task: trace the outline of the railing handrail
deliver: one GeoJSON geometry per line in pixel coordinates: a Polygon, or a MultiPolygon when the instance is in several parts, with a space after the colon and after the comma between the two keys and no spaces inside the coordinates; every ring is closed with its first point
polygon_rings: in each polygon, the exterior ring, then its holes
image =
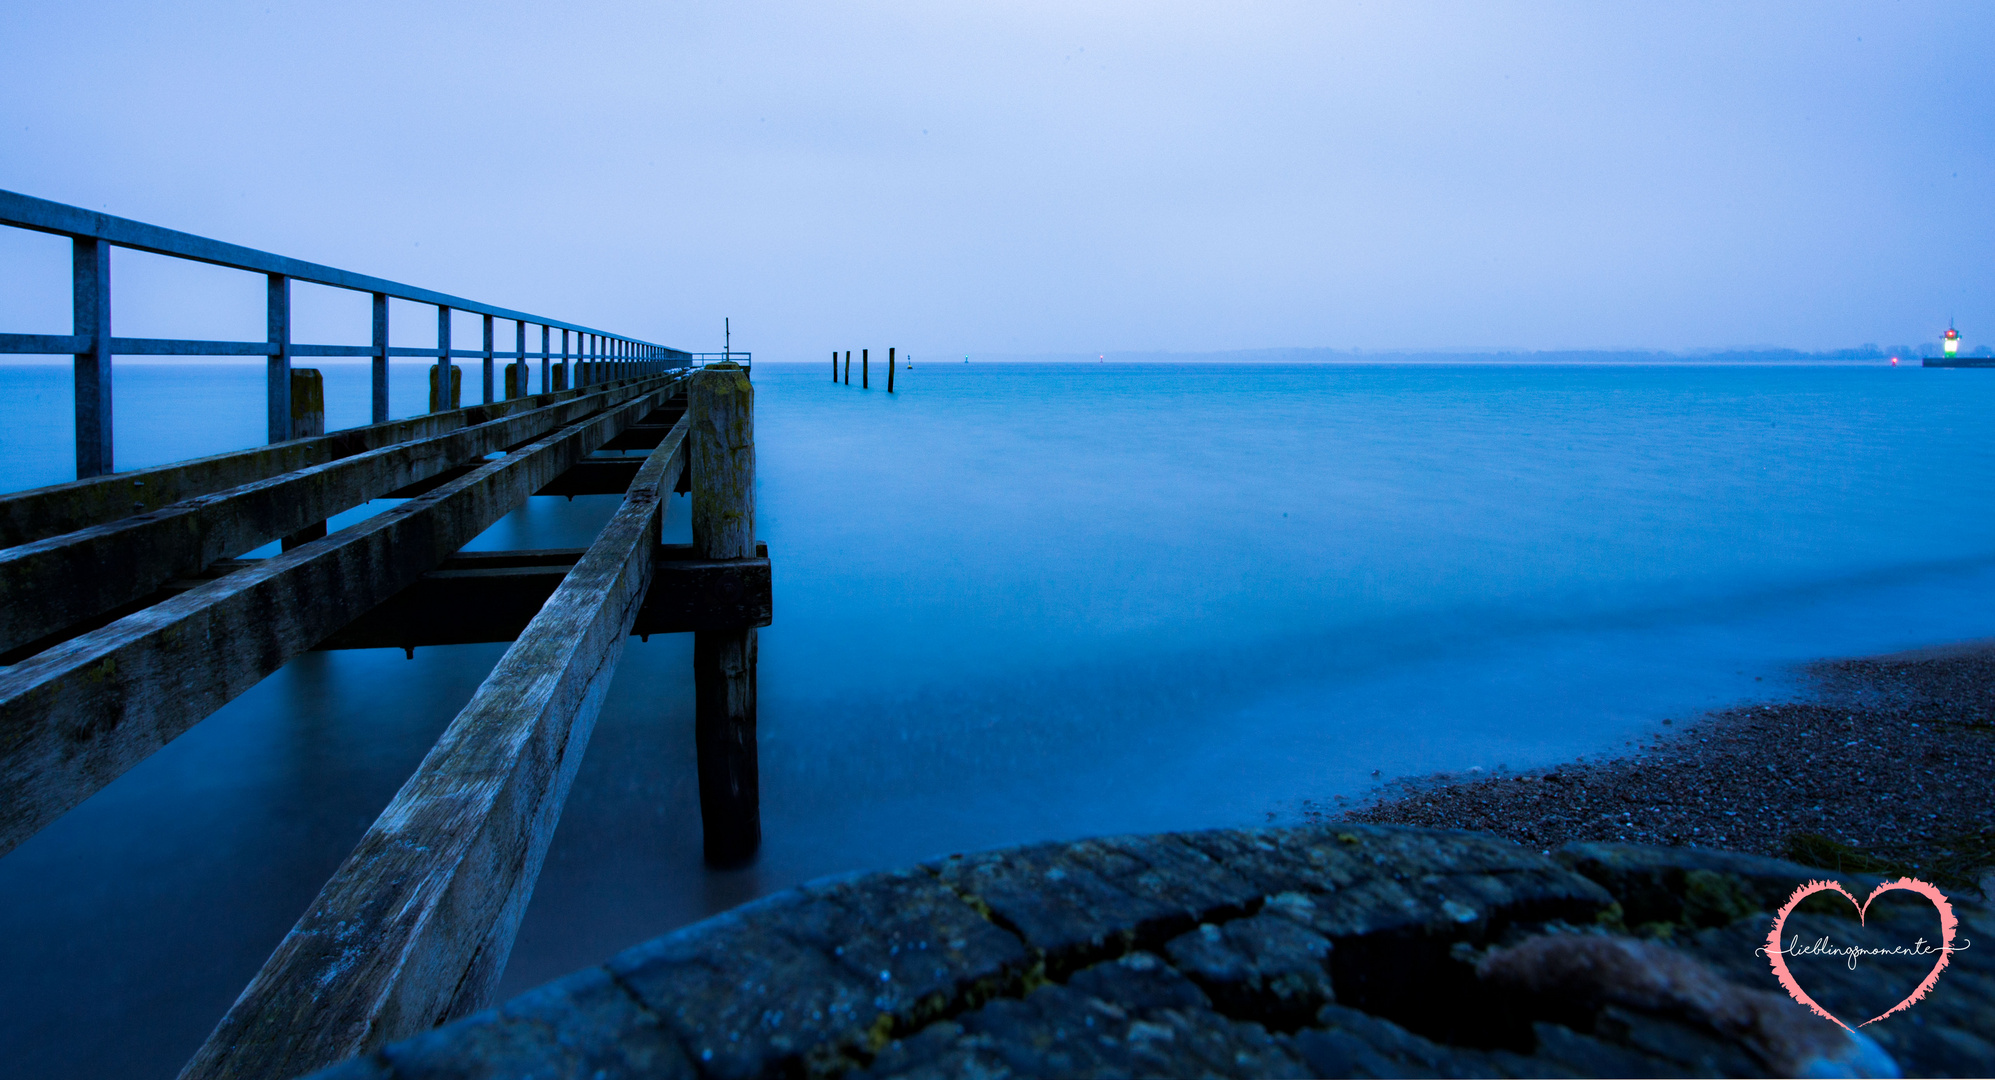
{"type": "Polygon", "coordinates": [[[6,190],[0,188],[0,224],[81,239],[101,239],[115,246],[362,292],[379,293],[395,298],[519,322],[597,335],[680,354],[680,350],[588,326],[548,318],[305,261],[6,190]]]}
{"type": "Polygon", "coordinates": [[[299,357],[365,356],[371,358],[371,408],[374,423],[385,423],[389,414],[389,362],[393,356],[433,356],[431,412],[456,407],[460,379],[452,362],[460,356],[482,360],[482,398],[495,401],[495,364],[501,357],[521,365],[516,378],[508,368],[506,398],[526,394],[529,380],[527,326],[539,325],[542,393],[568,382],[571,356],[576,363],[575,384],[694,366],[693,354],[631,337],[275,254],[0,189],[0,225],[69,237],[72,247],[73,333],[67,335],[0,333],[0,354],[69,354],[74,356],[76,469],[79,480],[113,472],[112,360],[115,355],[260,355],[266,358],[266,405],[269,442],[276,443],[323,430],[323,392],[307,381],[302,412],[292,409],[292,360],[299,357]],[[264,342],[115,337],[111,332],[111,250],[115,246],[266,275],[267,331],[264,342]],[[369,294],[372,302],[372,341],[368,346],[297,343],[292,338],[291,282],[300,281],[369,294]],[[432,306],[438,313],[435,349],[390,346],[390,298],[432,306]],[[452,323],[458,310],[482,317],[482,343],[477,350],[453,348],[452,323]],[[515,323],[514,349],[497,348],[494,319],[515,323]],[[560,369],[555,370],[551,332],[561,330],[560,369]]]}

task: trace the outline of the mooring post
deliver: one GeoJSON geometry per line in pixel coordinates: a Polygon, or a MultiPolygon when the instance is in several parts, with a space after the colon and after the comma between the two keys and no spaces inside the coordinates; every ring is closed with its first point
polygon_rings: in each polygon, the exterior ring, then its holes
{"type": "Polygon", "coordinates": [[[869,360],[868,358],[869,350],[862,349],[862,389],[869,389],[869,360]]]}
{"type": "Polygon", "coordinates": [[[887,392],[891,394],[894,390],[896,361],[896,347],[890,347],[889,352],[889,359],[887,383],[887,392]]]}
{"type": "Polygon", "coordinates": [[[831,379],[835,384],[838,380],[838,354],[835,349],[831,355],[831,379]]]}
{"type": "MultiPolygon", "coordinates": [[[[696,751],[706,861],[723,866],[746,862],[759,849],[760,836],[756,730],[756,680],[757,630],[695,630],[696,751]]],[[[753,389],[746,370],[730,360],[704,367],[692,376],[688,391],[691,522],[695,551],[706,560],[754,558],[754,492],[753,389]]]]}
{"type": "MultiPolygon", "coordinates": [[[[325,398],[322,372],[318,369],[292,368],[289,372],[289,432],[292,439],[323,436],[325,432],[325,398]]],[[[282,538],[281,549],[286,551],[327,536],[327,523],[321,520],[282,538]]]]}
{"type": "Polygon", "coordinates": [[[844,385],[850,386],[850,351],[846,349],[844,359],[844,385]]]}

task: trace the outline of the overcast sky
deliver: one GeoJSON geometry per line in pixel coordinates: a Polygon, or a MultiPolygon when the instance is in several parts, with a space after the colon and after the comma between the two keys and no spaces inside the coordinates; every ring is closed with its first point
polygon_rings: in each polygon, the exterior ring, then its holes
{"type": "MultiPolygon", "coordinates": [[[[1972,344],[1995,337],[1994,5],[1031,4],[336,4],[8,0],[0,84],[0,187],[695,349],[718,348],[724,315],[759,359],[814,359],[833,347],[969,354],[1307,347],[1829,347],[1930,340],[1955,315],[1972,344]]],[[[6,321],[54,296],[54,331],[68,328],[63,251],[2,237],[6,321]]],[[[174,332],[189,284],[125,258],[119,265],[119,333],[174,332]]],[[[250,319],[262,336],[255,283],[214,281],[250,319]]]]}

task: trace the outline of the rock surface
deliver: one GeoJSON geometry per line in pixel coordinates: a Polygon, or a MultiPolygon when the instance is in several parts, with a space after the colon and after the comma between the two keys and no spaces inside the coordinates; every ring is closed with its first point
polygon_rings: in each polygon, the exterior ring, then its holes
{"type": "MultiPolygon", "coordinates": [[[[1829,873],[1764,858],[1704,850],[1585,843],[1544,855],[1485,835],[1361,824],[1109,838],[952,857],[910,869],[815,882],[685,928],[487,1011],[318,1074],[327,1080],[499,1077],[1412,1076],[1767,1075],[1804,1069],[1827,1075],[1991,1075],[1995,1067],[1995,954],[1962,949],[1925,1000],[1852,1036],[1786,997],[1763,956],[1771,915],[1800,883],[1829,873]]],[[[1923,978],[1931,957],[1866,956],[1854,971],[1837,958],[1790,956],[1795,975],[1826,1008],[1855,1024],[1888,1006],[1923,978]]],[[[1937,913],[1891,894],[1860,924],[1846,900],[1814,897],[1787,922],[1790,933],[1879,946],[1920,935],[1937,942],[1937,913]]],[[[1985,908],[1960,901],[1957,944],[1986,935],[1995,949],[1995,921],[1985,908]]],[[[1838,876],[1861,901],[1876,881],[1838,876]]]]}

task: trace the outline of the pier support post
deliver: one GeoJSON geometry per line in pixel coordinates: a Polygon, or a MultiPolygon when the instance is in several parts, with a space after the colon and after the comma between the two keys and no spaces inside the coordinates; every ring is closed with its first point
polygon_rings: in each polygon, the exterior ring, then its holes
{"type": "Polygon", "coordinates": [[[831,379],[835,384],[838,380],[838,353],[834,350],[831,357],[831,379]]]}
{"type": "Polygon", "coordinates": [[[844,385],[850,386],[850,351],[846,350],[844,360],[844,385]]]}
{"type": "Polygon", "coordinates": [[[442,412],[457,409],[461,406],[462,370],[453,364],[446,367],[431,367],[430,372],[430,412],[442,412]],[[443,376],[449,379],[447,394],[440,385],[440,380],[443,376]]]}
{"type": "MultiPolygon", "coordinates": [[[[706,861],[719,867],[750,860],[760,845],[756,723],[757,630],[745,629],[695,631],[696,752],[706,861]]],[[[732,361],[705,366],[691,378],[688,395],[693,547],[704,560],[754,558],[754,494],[753,389],[746,370],[732,361]]]]}
{"type": "MultiPolygon", "coordinates": [[[[325,432],[325,398],[322,372],[318,369],[292,368],[289,372],[290,437],[294,439],[323,436],[325,432]]],[[[281,549],[286,551],[327,536],[327,524],[323,519],[281,539],[281,549]]]]}
{"type": "Polygon", "coordinates": [[[862,349],[862,389],[869,389],[869,350],[862,349]]]}
{"type": "Polygon", "coordinates": [[[888,362],[887,392],[891,394],[894,390],[896,361],[896,347],[890,347],[888,362]]]}

